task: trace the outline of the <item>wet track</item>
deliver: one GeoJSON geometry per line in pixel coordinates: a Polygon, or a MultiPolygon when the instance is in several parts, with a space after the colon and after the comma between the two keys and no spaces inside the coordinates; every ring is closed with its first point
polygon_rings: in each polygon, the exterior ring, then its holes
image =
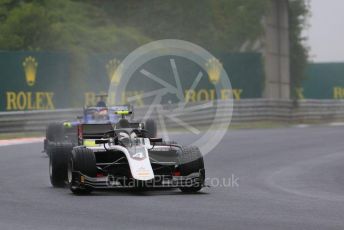
{"type": "MultiPolygon", "coordinates": [[[[14,146],[0,147],[0,229],[31,229],[35,230],[60,229],[232,229],[253,230],[306,229],[344,229],[344,127],[311,127],[262,130],[242,130],[229,132],[220,145],[205,157],[207,178],[222,178],[239,177],[238,186],[205,188],[202,193],[194,195],[185,195],[176,190],[133,193],[124,191],[98,192],[90,196],[73,196],[68,189],[53,189],[50,185],[48,175],[48,159],[40,152],[42,148],[41,144],[29,144],[14,146]]],[[[187,136],[178,137],[185,140],[187,136]]],[[[217,180],[211,182],[216,184],[217,180]]]]}

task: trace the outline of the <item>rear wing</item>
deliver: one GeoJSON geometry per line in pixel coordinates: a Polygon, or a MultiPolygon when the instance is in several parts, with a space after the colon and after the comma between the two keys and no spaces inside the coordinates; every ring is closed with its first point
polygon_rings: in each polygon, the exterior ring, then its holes
{"type": "Polygon", "coordinates": [[[129,116],[130,116],[131,121],[134,117],[134,109],[132,105],[118,105],[116,106],[112,106],[108,108],[110,114],[113,114],[121,116],[123,118],[129,116]]]}
{"type": "Polygon", "coordinates": [[[131,114],[133,111],[133,106],[131,105],[118,105],[116,106],[109,106],[108,108],[109,110],[114,112],[117,111],[129,111],[131,114]]]}
{"type": "Polygon", "coordinates": [[[113,130],[113,126],[109,123],[107,124],[79,124],[78,127],[77,131],[78,137],[78,143],[79,145],[83,145],[84,139],[101,139],[104,135],[105,133],[110,131],[113,130]]]}
{"type": "MultiPolygon", "coordinates": [[[[100,139],[104,137],[104,134],[115,129],[114,125],[108,123],[106,124],[79,124],[77,129],[78,139],[78,143],[79,145],[83,145],[84,139],[100,139]]],[[[129,128],[138,128],[140,127],[140,123],[138,122],[130,122],[129,124],[129,128]]]]}
{"type": "Polygon", "coordinates": [[[109,121],[112,123],[117,123],[120,118],[122,118],[126,117],[130,120],[134,120],[134,107],[131,105],[115,105],[117,106],[103,107],[90,107],[84,108],[83,112],[83,116],[78,118],[80,121],[82,118],[84,123],[104,123],[104,121],[109,121]]]}

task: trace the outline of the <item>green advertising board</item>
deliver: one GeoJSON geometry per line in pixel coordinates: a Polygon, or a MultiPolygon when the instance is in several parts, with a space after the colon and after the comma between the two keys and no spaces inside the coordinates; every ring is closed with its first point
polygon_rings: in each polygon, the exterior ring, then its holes
{"type": "Polygon", "coordinates": [[[308,66],[306,74],[306,78],[302,84],[302,88],[297,89],[297,94],[299,99],[344,99],[344,63],[313,63],[308,66]]]}
{"type": "MultiPolygon", "coordinates": [[[[97,93],[107,93],[112,76],[119,62],[124,59],[126,55],[110,54],[96,54],[90,55],[83,59],[83,63],[76,66],[72,56],[67,53],[39,52],[0,52],[0,77],[1,81],[0,92],[0,111],[35,110],[47,110],[60,108],[81,107],[85,105],[95,105],[97,93]]],[[[256,53],[239,53],[237,54],[223,54],[217,55],[229,76],[232,86],[232,92],[223,92],[224,96],[229,93],[233,93],[234,99],[239,100],[243,98],[259,98],[262,94],[264,76],[263,72],[261,55],[256,53]]],[[[196,76],[199,68],[196,64],[178,57],[173,57],[178,65],[183,85],[186,100],[195,101],[213,100],[213,86],[209,78],[204,78],[193,92],[187,90],[196,76]]],[[[129,96],[138,95],[144,91],[150,90],[153,84],[148,82],[140,72],[136,71],[123,96],[123,104],[129,96]]],[[[143,65],[166,81],[173,79],[169,62],[169,57],[165,57],[143,65]]],[[[143,100],[139,100],[135,103],[140,106],[144,104],[143,100]]],[[[173,100],[173,94],[168,100],[173,100]]]]}
{"type": "Polygon", "coordinates": [[[0,77],[1,81],[0,94],[0,111],[25,110],[46,110],[64,107],[67,103],[69,95],[62,92],[68,92],[68,61],[68,55],[61,53],[50,53],[46,52],[42,53],[32,52],[0,52],[0,77]]]}
{"type": "MultiPolygon", "coordinates": [[[[212,84],[208,77],[203,78],[196,89],[192,92],[188,90],[200,70],[199,66],[191,61],[180,57],[165,56],[150,61],[146,63],[141,67],[135,71],[127,87],[127,91],[122,96],[122,103],[126,102],[125,98],[132,96],[136,96],[150,90],[156,89],[160,86],[155,82],[149,81],[139,70],[146,69],[163,80],[171,84],[175,84],[171,66],[170,59],[175,60],[183,88],[185,100],[195,102],[203,100],[210,100],[214,99],[214,89],[212,84]]],[[[258,98],[262,96],[264,77],[261,54],[255,53],[237,53],[235,54],[223,54],[217,55],[228,75],[230,79],[232,86],[231,92],[234,99],[239,100],[243,98],[258,98]]],[[[88,86],[87,92],[85,92],[85,100],[86,104],[94,104],[96,99],[95,96],[97,91],[107,92],[109,80],[113,74],[114,68],[110,67],[113,65],[116,66],[121,59],[115,57],[108,54],[104,55],[94,55],[89,58],[89,66],[93,66],[88,77],[88,81],[92,82],[92,79],[99,79],[99,81],[92,86],[88,86]]],[[[136,104],[140,106],[144,104],[143,100],[138,100],[136,104]]],[[[166,101],[173,101],[173,95],[166,98],[166,101]]],[[[208,74],[203,71],[204,76],[208,74]]],[[[229,92],[223,92],[224,95],[229,92]]]]}

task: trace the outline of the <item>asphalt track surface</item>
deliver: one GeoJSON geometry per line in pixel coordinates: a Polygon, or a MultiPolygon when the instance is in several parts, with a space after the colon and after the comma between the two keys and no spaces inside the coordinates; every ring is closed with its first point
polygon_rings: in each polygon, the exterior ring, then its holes
{"type": "MultiPolygon", "coordinates": [[[[230,131],[218,147],[205,157],[207,178],[232,178],[239,178],[238,185],[233,182],[232,187],[217,186],[203,189],[202,193],[191,195],[185,195],[176,190],[136,192],[123,191],[97,192],[89,196],[74,196],[68,189],[55,189],[50,186],[48,175],[48,160],[41,152],[42,144],[28,144],[0,147],[0,229],[30,229],[34,230],[65,229],[212,229],[259,230],[300,229],[304,230],[329,229],[344,229],[344,127],[309,127],[307,128],[290,128],[263,130],[248,130],[230,131]]],[[[187,141],[187,135],[178,137],[187,141]]]]}

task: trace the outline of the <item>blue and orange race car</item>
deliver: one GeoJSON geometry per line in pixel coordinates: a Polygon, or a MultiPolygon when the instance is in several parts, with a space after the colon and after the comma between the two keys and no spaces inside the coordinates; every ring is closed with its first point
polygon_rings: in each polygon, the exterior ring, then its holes
{"type": "MultiPolygon", "coordinates": [[[[46,137],[44,141],[44,150],[49,156],[49,148],[53,145],[59,142],[68,142],[72,144],[72,145],[76,145],[78,141],[77,130],[78,125],[83,124],[109,124],[116,125],[123,116],[128,117],[132,125],[136,126],[140,125],[148,131],[148,136],[154,138],[157,134],[157,127],[155,121],[151,119],[147,119],[144,123],[134,122],[133,119],[133,107],[129,105],[117,105],[119,106],[105,107],[90,107],[84,108],[83,112],[83,116],[78,117],[75,121],[71,121],[55,122],[49,124],[46,129],[46,137]]],[[[103,130],[105,132],[109,130],[103,130]]]]}

